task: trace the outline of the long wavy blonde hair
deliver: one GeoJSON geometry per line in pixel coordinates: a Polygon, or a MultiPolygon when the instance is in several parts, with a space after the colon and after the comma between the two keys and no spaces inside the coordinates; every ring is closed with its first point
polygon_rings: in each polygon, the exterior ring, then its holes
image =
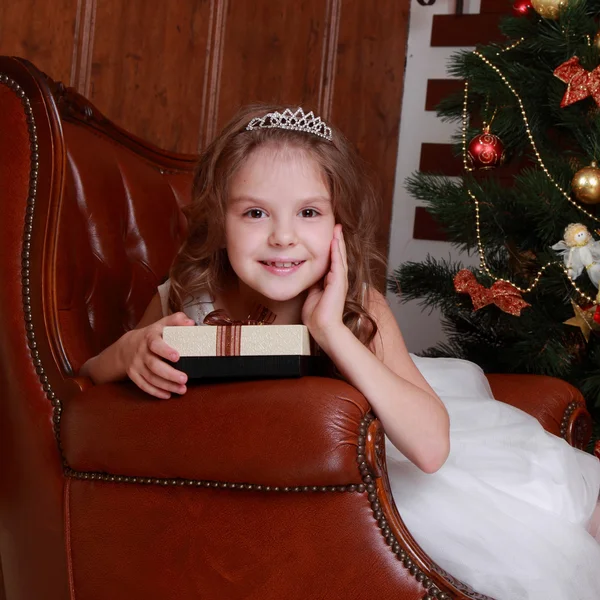
{"type": "Polygon", "coordinates": [[[332,141],[308,133],[274,128],[245,130],[251,119],[276,111],[283,112],[286,107],[270,105],[250,105],[241,110],[225,127],[221,133],[201,154],[194,176],[191,204],[184,209],[188,222],[188,235],[176,257],[170,271],[171,284],[169,307],[174,312],[181,311],[186,300],[206,290],[213,299],[223,291],[227,282],[234,273],[229,263],[225,246],[225,215],[227,208],[229,182],[252,152],[263,146],[290,147],[304,151],[320,165],[328,183],[336,223],[342,223],[348,258],[348,291],[342,320],[363,344],[369,345],[378,331],[376,324],[364,305],[364,289],[373,286],[372,275],[374,264],[383,262],[374,242],[379,206],[378,200],[361,160],[350,144],[339,131],[332,127],[332,141]]]}

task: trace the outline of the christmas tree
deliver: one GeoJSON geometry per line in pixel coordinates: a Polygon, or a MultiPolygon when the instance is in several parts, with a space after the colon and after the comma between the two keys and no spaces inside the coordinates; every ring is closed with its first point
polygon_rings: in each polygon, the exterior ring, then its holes
{"type": "Polygon", "coordinates": [[[465,270],[460,262],[427,258],[424,262],[401,264],[389,281],[390,289],[398,292],[402,301],[418,299],[424,306],[440,308],[448,340],[425,352],[429,356],[453,356],[475,361],[487,372],[539,373],[564,378],[582,390],[593,413],[600,413],[600,312],[598,290],[600,275],[600,189],[600,122],[600,0],[531,0],[516,0],[524,15],[505,18],[500,26],[507,41],[456,54],[450,65],[450,74],[465,81],[463,92],[443,100],[437,114],[459,124],[455,140],[457,156],[463,161],[464,175],[458,179],[416,172],[407,182],[408,192],[423,202],[457,248],[479,254],[480,269],[465,270]]]}

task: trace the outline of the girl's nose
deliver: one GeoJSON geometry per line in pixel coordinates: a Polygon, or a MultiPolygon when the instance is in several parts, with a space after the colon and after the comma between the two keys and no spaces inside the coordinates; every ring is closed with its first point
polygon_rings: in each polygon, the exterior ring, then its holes
{"type": "Polygon", "coordinates": [[[272,229],[269,238],[269,242],[272,246],[279,247],[289,247],[296,244],[296,234],[293,227],[286,224],[277,224],[272,229]]]}

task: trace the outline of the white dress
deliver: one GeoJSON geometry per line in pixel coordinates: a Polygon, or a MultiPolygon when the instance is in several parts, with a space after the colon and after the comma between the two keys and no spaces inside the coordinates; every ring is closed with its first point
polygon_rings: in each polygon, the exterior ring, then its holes
{"type": "Polygon", "coordinates": [[[425,474],[413,465],[388,441],[386,445],[388,471],[393,495],[400,515],[411,533],[427,554],[443,569],[481,593],[500,600],[600,600],[600,544],[587,532],[586,527],[598,501],[600,486],[600,462],[596,457],[573,448],[560,438],[546,432],[536,419],[518,409],[493,399],[486,377],[477,365],[464,360],[412,357],[416,365],[444,403],[450,416],[451,451],[445,465],[433,475],[425,474]]]}
{"type": "MultiPolygon", "coordinates": [[[[585,530],[600,494],[600,461],[593,456],[573,448],[563,440],[546,432],[536,419],[518,409],[493,399],[487,379],[479,367],[470,362],[454,359],[431,359],[412,356],[416,365],[443,402],[450,416],[451,452],[444,466],[435,474],[426,474],[413,465],[388,441],[386,447],[388,472],[393,495],[400,515],[417,542],[440,567],[477,591],[498,600],[600,600],[600,544],[585,530]]],[[[184,312],[199,325],[213,308],[207,295],[185,305],[184,312]]],[[[166,299],[169,287],[167,282],[159,287],[164,314],[168,314],[166,299]]]]}

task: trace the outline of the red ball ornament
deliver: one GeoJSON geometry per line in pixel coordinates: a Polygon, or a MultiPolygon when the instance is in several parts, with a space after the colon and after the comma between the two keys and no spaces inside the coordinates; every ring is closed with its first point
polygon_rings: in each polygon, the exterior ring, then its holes
{"type": "Polygon", "coordinates": [[[512,11],[515,16],[523,16],[527,15],[529,11],[532,7],[531,0],[515,0],[517,1],[513,4],[512,11]]]}
{"type": "Polygon", "coordinates": [[[489,129],[485,129],[483,133],[474,137],[470,142],[468,146],[468,152],[469,166],[475,169],[492,169],[498,167],[504,162],[505,156],[504,145],[498,136],[489,133],[489,129]]]}

